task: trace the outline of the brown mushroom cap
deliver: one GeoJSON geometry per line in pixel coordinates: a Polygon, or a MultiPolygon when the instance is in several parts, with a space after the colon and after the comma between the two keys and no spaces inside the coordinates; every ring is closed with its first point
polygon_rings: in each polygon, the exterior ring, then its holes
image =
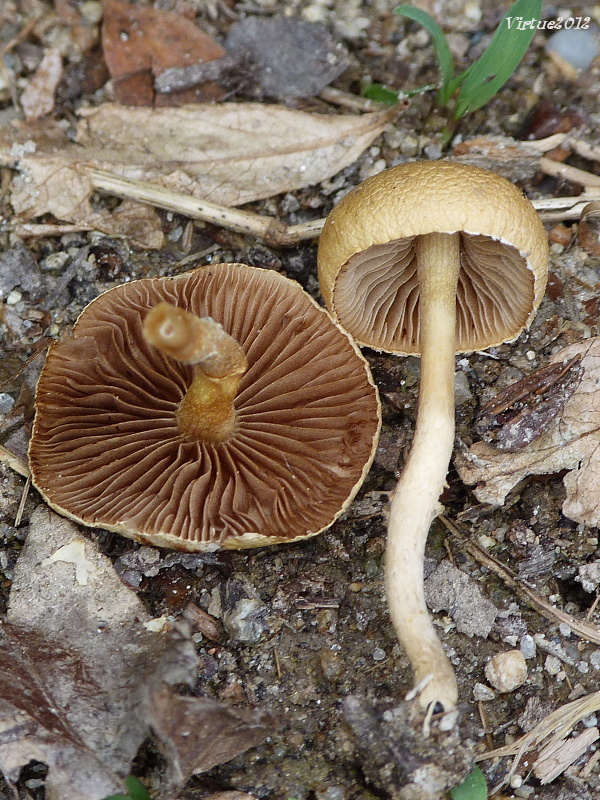
{"type": "Polygon", "coordinates": [[[143,279],[111,289],[92,302],[78,319],[71,338],[51,347],[36,393],[36,416],[29,455],[34,484],[54,509],[87,525],[115,531],[145,543],[191,551],[243,548],[292,541],[313,535],[329,526],[352,500],[372,462],[380,423],[379,400],[367,364],[348,335],[295,283],[274,272],[238,264],[220,264],[201,268],[173,278],[143,279]],[[180,433],[175,422],[176,411],[192,379],[193,368],[165,356],[145,341],[141,327],[146,314],[161,300],[215,320],[243,347],[249,363],[235,400],[236,426],[228,441],[218,444],[193,441],[180,433]]]}
{"type": "Polygon", "coordinates": [[[454,162],[420,162],[401,164],[369,178],[345,196],[328,217],[319,242],[319,278],[324,299],[337,320],[361,344],[402,355],[419,354],[419,292],[414,241],[417,236],[430,233],[461,233],[461,268],[457,290],[456,350],[462,352],[484,349],[514,339],[530,323],[545,290],[548,249],[546,233],[532,205],[512,183],[490,171],[454,162]]]}

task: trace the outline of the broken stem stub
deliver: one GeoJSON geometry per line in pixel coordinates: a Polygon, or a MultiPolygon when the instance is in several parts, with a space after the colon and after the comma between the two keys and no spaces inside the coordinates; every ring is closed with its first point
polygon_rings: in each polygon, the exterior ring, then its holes
{"type": "Polygon", "coordinates": [[[236,340],[224,331],[221,325],[209,317],[200,318],[182,309],[162,301],[148,313],[143,324],[143,333],[145,340],[165,355],[195,367],[193,379],[177,410],[177,424],[182,434],[195,440],[212,443],[220,443],[226,441],[234,430],[236,416],[234,403],[241,379],[247,368],[246,355],[236,340]]]}

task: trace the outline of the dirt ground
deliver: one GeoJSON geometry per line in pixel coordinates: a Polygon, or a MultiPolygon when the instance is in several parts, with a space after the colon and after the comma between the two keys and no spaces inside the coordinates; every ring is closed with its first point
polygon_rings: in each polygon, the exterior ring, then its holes
{"type": "MultiPolygon", "coordinates": [[[[218,642],[194,633],[201,662],[196,691],[219,700],[269,708],[282,724],[264,744],[192,780],[179,797],[192,800],[233,788],[267,800],[363,800],[400,794],[405,763],[440,758],[400,729],[394,714],[412,683],[408,663],[396,640],[385,605],[382,579],[386,502],[410,445],[417,404],[418,361],[365,351],[383,400],[383,431],[374,464],[355,503],[329,531],[305,543],[247,552],[192,557],[161,551],[158,563],[144,547],[102,530],[87,531],[156,616],[179,616],[191,600],[221,621],[218,642]],[[239,605],[243,597],[253,599],[249,613],[239,605]]],[[[446,739],[458,783],[476,756],[514,740],[555,707],[598,689],[600,647],[577,637],[566,624],[544,618],[488,567],[478,562],[438,520],[430,532],[427,569],[430,575],[444,559],[459,569],[476,588],[470,636],[456,630],[461,623],[444,609],[435,615],[438,632],[458,674],[460,697],[460,740],[446,739]],[[495,653],[521,647],[526,643],[528,676],[522,687],[505,695],[490,689],[484,675],[485,663],[495,653]],[[492,602],[495,620],[485,627],[492,602]]],[[[180,246],[187,219],[162,213],[168,244],[161,252],[144,252],[121,240],[95,239],[96,258],[85,260],[65,285],[61,253],[75,253],[92,240],[84,232],[26,242],[40,268],[39,281],[17,286],[0,345],[1,398],[7,412],[18,397],[30,425],[31,394],[43,355],[38,355],[20,372],[44,338],[66,330],[93,297],[124,280],[183,272],[182,260],[194,252],[211,251],[197,263],[237,261],[281,271],[318,298],[315,243],[282,249],[199,222],[185,251],[180,246]],[[52,308],[43,307],[43,297],[54,294],[52,308]]],[[[452,468],[444,500],[447,515],[465,535],[510,568],[551,604],[583,620],[597,597],[577,580],[580,566],[600,559],[598,529],[576,524],[561,513],[564,491],[561,474],[528,479],[515,488],[501,509],[479,503],[452,468]]],[[[598,335],[598,257],[587,255],[574,238],[561,243],[556,233],[551,246],[551,285],[530,331],[510,345],[458,358],[457,451],[478,440],[474,427],[479,407],[498,391],[544,364],[553,353],[579,339],[598,335]]],[[[393,1],[337,0],[278,3],[260,0],[226,6],[234,15],[288,13],[324,22],[350,51],[350,66],[334,85],[357,94],[363,77],[406,90],[438,80],[431,41],[421,28],[392,14],[393,1]]],[[[560,131],[565,119],[580,120],[586,142],[600,145],[600,66],[569,77],[549,61],[543,49],[548,34],[538,33],[515,75],[489,104],[459,122],[457,137],[500,135],[521,138],[560,131]]],[[[252,209],[296,223],[324,216],[346,190],[380,169],[411,158],[439,158],[444,117],[429,93],[416,97],[356,163],[322,185],[253,204],[252,209]]],[[[451,0],[430,4],[448,33],[457,63],[466,66],[480,53],[508,5],[497,0],[451,0]]],[[[25,480],[0,465],[1,603],[6,605],[14,565],[27,534],[28,517],[42,499],[30,490],[19,525],[14,526],[25,480]]],[[[547,787],[525,771],[497,796],[584,800],[600,795],[600,774],[592,749],[547,787]]],[[[581,187],[537,172],[519,184],[530,198],[577,194],[581,187]]],[[[223,35],[233,19],[220,1],[188,3],[211,34],[223,35]]],[[[147,743],[134,767],[151,790],[163,763],[154,745],[147,743]]],[[[33,764],[23,776],[18,797],[41,799],[43,768],[33,764]]],[[[83,102],[100,103],[102,91],[92,96],[71,93],[52,113],[66,119],[83,102]]],[[[500,783],[509,761],[480,761],[490,787],[500,783]]],[[[295,102],[297,107],[338,113],[320,99],[295,102]]],[[[600,175],[600,163],[574,157],[568,162],[600,175]]],[[[600,17],[597,6],[569,8],[568,13],[600,17]]],[[[15,243],[7,226],[0,234],[2,250],[15,243]]],[[[15,428],[7,416],[0,429],[5,437],[15,428]]],[[[0,45],[15,32],[7,25],[0,32],[0,45]]],[[[547,19],[558,15],[561,9],[546,7],[547,19]]],[[[13,796],[7,786],[0,788],[0,798],[13,796]]],[[[589,622],[600,621],[594,609],[589,622]]]]}

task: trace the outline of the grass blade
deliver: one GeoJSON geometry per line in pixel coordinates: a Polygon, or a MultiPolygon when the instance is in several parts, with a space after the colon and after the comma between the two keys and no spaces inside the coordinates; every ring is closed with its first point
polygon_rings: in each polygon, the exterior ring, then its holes
{"type": "Polygon", "coordinates": [[[461,76],[462,80],[455,110],[456,119],[479,108],[491,99],[510,77],[524,56],[536,31],[537,21],[540,17],[543,0],[516,0],[500,23],[489,45],[480,58],[461,76]],[[532,27],[521,30],[517,28],[516,17],[520,17],[526,21],[532,21],[532,27]]]}
{"type": "Polygon", "coordinates": [[[451,95],[448,91],[448,87],[454,76],[454,68],[451,53],[447,41],[443,32],[435,20],[426,12],[420,9],[410,5],[400,5],[393,10],[399,14],[415,21],[421,25],[431,34],[436,54],[442,77],[442,84],[439,95],[439,100],[441,104],[445,104],[451,95]]]}
{"type": "Polygon", "coordinates": [[[395,105],[399,99],[399,92],[388,89],[388,88],[378,83],[372,83],[361,91],[362,96],[372,100],[390,105],[395,105]]]}

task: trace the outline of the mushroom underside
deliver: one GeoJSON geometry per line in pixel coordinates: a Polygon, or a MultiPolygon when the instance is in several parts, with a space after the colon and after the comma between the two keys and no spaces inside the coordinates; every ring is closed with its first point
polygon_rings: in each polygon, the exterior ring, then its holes
{"type": "Polygon", "coordinates": [[[36,422],[29,456],[35,484],[53,507],[84,523],[117,531],[138,539],[190,550],[291,541],[317,532],[330,525],[352,499],[371,461],[379,424],[377,394],[366,365],[353,343],[302,290],[290,294],[289,281],[278,274],[236,265],[221,265],[171,279],[144,279],[108,292],[92,303],[77,322],[72,339],[53,346],[38,385],[36,422]],[[193,368],[163,355],[145,342],[141,326],[146,313],[162,300],[218,321],[242,346],[250,363],[235,400],[236,418],[235,430],[225,443],[203,443],[186,438],[178,431],[175,414],[192,378],[193,368]]]}
{"type": "MultiPolygon", "coordinates": [[[[334,290],[333,305],[337,319],[344,328],[351,331],[360,344],[404,355],[419,353],[419,288],[414,236],[372,246],[350,258],[338,274],[334,290]]],[[[456,350],[462,353],[493,346],[514,338],[526,326],[533,305],[534,291],[534,277],[524,258],[516,248],[487,236],[460,233],[460,272],[458,280],[456,306],[456,350]]]]}

